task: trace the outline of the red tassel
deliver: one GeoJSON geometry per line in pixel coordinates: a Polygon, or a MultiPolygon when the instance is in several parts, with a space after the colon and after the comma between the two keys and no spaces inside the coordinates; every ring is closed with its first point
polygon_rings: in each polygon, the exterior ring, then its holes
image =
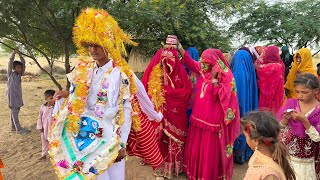
{"type": "Polygon", "coordinates": [[[247,132],[250,136],[251,132],[250,127],[251,127],[250,123],[248,123],[247,126],[247,132]]]}
{"type": "Polygon", "coordinates": [[[267,140],[262,141],[268,146],[272,146],[272,143],[269,141],[267,140]]]}

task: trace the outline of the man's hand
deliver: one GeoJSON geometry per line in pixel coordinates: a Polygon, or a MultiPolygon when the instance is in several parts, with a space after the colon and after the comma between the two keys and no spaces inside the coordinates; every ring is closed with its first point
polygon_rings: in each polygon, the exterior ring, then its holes
{"type": "Polygon", "coordinates": [[[65,90],[58,90],[60,91],[56,91],[54,95],[54,100],[58,100],[62,98],[67,98],[69,95],[69,91],[65,90]]]}
{"type": "Polygon", "coordinates": [[[124,158],[126,157],[126,150],[127,149],[123,148],[119,150],[119,153],[115,161],[115,162],[119,162],[124,158]]]}

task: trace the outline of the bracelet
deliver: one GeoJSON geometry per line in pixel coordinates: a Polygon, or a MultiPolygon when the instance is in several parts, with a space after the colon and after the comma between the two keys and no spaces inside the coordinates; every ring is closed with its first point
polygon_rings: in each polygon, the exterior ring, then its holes
{"type": "Polygon", "coordinates": [[[218,83],[218,80],[216,79],[212,79],[212,83],[218,83]]]}
{"type": "Polygon", "coordinates": [[[283,127],[287,127],[287,125],[283,125],[281,121],[279,124],[283,127]]]}
{"type": "Polygon", "coordinates": [[[127,148],[126,147],[126,143],[120,143],[120,150],[127,148]]]}

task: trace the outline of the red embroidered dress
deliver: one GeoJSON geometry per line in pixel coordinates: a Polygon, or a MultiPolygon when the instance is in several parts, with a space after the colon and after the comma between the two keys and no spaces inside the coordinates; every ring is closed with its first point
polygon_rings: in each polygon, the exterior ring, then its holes
{"type": "Polygon", "coordinates": [[[160,49],[155,55],[146,70],[142,81],[152,101],[157,105],[155,102],[158,97],[152,93],[158,89],[151,89],[152,83],[158,80],[152,78],[155,71],[160,70],[160,77],[161,79],[158,84],[163,92],[162,96],[164,97],[165,103],[162,103],[159,108],[165,117],[161,123],[153,123],[156,130],[156,136],[158,137],[161,153],[164,159],[164,163],[160,167],[156,169],[155,174],[159,176],[170,178],[174,175],[178,176],[182,169],[184,146],[187,134],[187,110],[191,93],[191,83],[183,66],[179,59],[177,50],[166,50],[160,49]]]}

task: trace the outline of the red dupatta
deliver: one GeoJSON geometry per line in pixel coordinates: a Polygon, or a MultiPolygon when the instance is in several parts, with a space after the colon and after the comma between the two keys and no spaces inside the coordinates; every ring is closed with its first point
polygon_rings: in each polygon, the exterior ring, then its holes
{"type": "Polygon", "coordinates": [[[277,46],[269,46],[265,48],[260,60],[255,62],[255,65],[258,78],[259,98],[259,110],[265,110],[272,111],[275,115],[281,107],[283,103],[284,97],[284,77],[285,67],[281,59],[279,54],[279,50],[277,46]]]}
{"type": "Polygon", "coordinates": [[[155,123],[156,132],[159,136],[158,137],[160,138],[162,134],[162,131],[168,136],[178,142],[183,143],[185,140],[187,133],[187,110],[190,97],[191,93],[191,89],[192,85],[184,68],[178,57],[178,51],[170,49],[170,50],[159,49],[152,59],[147,68],[144,74],[142,81],[146,89],[148,94],[158,110],[161,110],[164,116],[163,122],[159,123],[155,123]],[[162,101],[161,97],[163,97],[165,102],[162,101]]]}

